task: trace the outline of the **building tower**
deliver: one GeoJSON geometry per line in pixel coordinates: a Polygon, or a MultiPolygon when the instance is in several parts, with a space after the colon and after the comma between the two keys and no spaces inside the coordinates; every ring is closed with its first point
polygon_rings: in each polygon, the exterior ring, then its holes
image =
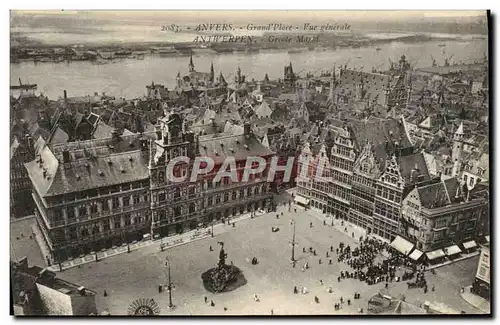
{"type": "Polygon", "coordinates": [[[189,73],[195,72],[195,68],[194,66],[192,54],[191,53],[189,65],[188,70],[189,68],[189,73]]]}
{"type": "Polygon", "coordinates": [[[179,71],[178,74],[176,76],[176,80],[177,88],[181,88],[181,76],[179,71]]]}
{"type": "Polygon", "coordinates": [[[389,99],[391,90],[390,85],[389,76],[387,76],[385,80],[384,91],[384,106],[387,108],[389,108],[389,99]]]}
{"type": "Polygon", "coordinates": [[[463,123],[462,121],[458,128],[454,134],[453,139],[452,155],[453,167],[452,176],[454,177],[458,176],[458,175],[460,171],[460,164],[462,156],[463,146],[464,148],[464,141],[463,143],[464,137],[463,123]]]}
{"type": "Polygon", "coordinates": [[[212,61],[210,70],[209,81],[212,83],[214,83],[215,77],[213,63],[212,61]]]}
{"type": "Polygon", "coordinates": [[[407,75],[406,90],[407,94],[405,95],[407,96],[406,101],[406,108],[408,109],[411,100],[412,84],[412,74],[410,71],[407,75]]]}
{"type": "Polygon", "coordinates": [[[364,82],[362,74],[361,77],[360,82],[356,84],[356,98],[359,102],[360,101],[363,99],[364,87],[364,82]]]}

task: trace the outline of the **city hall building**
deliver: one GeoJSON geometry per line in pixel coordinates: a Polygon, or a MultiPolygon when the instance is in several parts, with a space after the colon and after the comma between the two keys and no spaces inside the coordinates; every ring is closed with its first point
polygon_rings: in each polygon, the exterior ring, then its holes
{"type": "MultiPolygon", "coordinates": [[[[224,134],[199,136],[185,129],[183,119],[178,114],[170,114],[159,121],[159,128],[157,132],[125,136],[115,127],[111,138],[76,142],[59,145],[38,144],[34,161],[25,164],[33,189],[32,195],[36,205],[35,213],[38,227],[43,237],[40,241],[48,261],[53,263],[141,239],[147,234],[157,237],[180,233],[211,222],[239,214],[272,207],[274,194],[271,190],[271,183],[267,181],[270,160],[275,156],[274,152],[262,145],[250,130],[250,125],[245,125],[244,134],[235,136],[224,134]],[[170,160],[181,155],[191,158],[200,156],[213,158],[215,165],[214,171],[191,182],[189,178],[183,182],[171,182],[167,176],[167,165],[170,160]],[[246,156],[257,156],[266,159],[266,168],[259,174],[251,175],[248,182],[232,182],[226,177],[214,183],[217,170],[227,156],[235,157],[239,176],[244,170],[246,156]]],[[[176,164],[172,174],[179,176],[192,173],[193,163],[192,159],[190,164],[176,164]]]]}

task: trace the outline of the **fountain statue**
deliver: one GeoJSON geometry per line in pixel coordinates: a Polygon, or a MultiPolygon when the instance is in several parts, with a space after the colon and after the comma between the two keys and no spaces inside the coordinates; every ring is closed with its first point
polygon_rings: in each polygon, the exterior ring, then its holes
{"type": "Polygon", "coordinates": [[[217,266],[206,271],[202,276],[203,282],[206,289],[211,292],[215,293],[231,291],[242,285],[246,284],[246,280],[243,275],[240,269],[235,266],[231,263],[231,265],[226,264],[227,253],[225,253],[224,248],[224,242],[218,242],[221,246],[219,254],[219,260],[217,266]]]}

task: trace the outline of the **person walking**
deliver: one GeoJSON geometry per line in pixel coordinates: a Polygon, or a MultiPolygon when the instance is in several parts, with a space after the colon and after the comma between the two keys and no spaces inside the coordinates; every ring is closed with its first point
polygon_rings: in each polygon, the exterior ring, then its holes
{"type": "Polygon", "coordinates": [[[205,305],[208,301],[208,299],[205,295],[204,299],[205,305]]]}

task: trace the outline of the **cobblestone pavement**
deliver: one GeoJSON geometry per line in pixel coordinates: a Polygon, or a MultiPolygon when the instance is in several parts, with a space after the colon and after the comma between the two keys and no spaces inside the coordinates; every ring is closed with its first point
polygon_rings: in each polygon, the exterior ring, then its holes
{"type": "Polygon", "coordinates": [[[20,259],[26,256],[30,265],[46,266],[46,262],[35,239],[32,235],[32,227],[36,222],[34,215],[20,219],[15,219],[10,221],[10,251],[11,259],[16,260],[20,259]]]}
{"type": "MultiPolygon", "coordinates": [[[[135,251],[63,271],[58,276],[97,291],[97,305],[100,311],[107,310],[112,314],[126,314],[128,306],[137,298],[154,298],[158,303],[163,314],[196,315],[270,315],[272,309],[275,315],[346,314],[357,313],[358,308],[366,309],[369,298],[384,288],[383,283],[371,286],[353,279],[347,279],[337,283],[339,272],[348,268],[345,264],[336,262],[335,256],[330,266],[325,255],[331,244],[335,247],[341,242],[352,246],[356,244],[353,237],[329,225],[324,226],[317,211],[297,209],[295,214],[293,205],[290,213],[287,206],[281,206],[278,211],[280,218],[276,219],[276,213],[268,213],[260,217],[236,222],[236,227],[227,226],[214,238],[208,238],[169,248],[162,253],[156,245],[147,246],[135,251]],[[218,241],[223,241],[228,254],[227,263],[232,262],[242,270],[249,283],[231,292],[212,295],[204,289],[201,278],[202,273],[217,264],[218,241]],[[172,281],[175,287],[172,293],[175,310],[168,310],[168,292],[158,293],[158,285],[167,283],[164,261],[167,255],[171,261],[172,281]],[[298,243],[294,253],[298,264],[294,269],[290,262],[291,254],[292,220],[296,220],[296,239],[298,243]],[[341,298],[352,300],[351,307],[344,303],[341,310],[335,312],[333,305],[341,298]],[[293,286],[308,288],[308,294],[293,294],[293,286]],[[302,252],[303,247],[313,247],[317,252],[318,256],[302,252]],[[352,299],[353,292],[361,292],[361,300],[352,299]],[[255,255],[259,260],[259,264],[253,266],[250,261],[255,255]],[[204,296],[215,303],[214,307],[204,303],[204,296]],[[309,262],[310,269],[301,271],[304,262],[309,262]],[[254,302],[254,293],[259,296],[261,302],[254,302]],[[281,228],[278,232],[270,232],[273,226],[281,228]],[[107,298],[102,295],[105,289],[108,294],[107,298]],[[333,293],[326,291],[331,285],[333,293]],[[313,302],[316,295],[320,303],[313,302]],[[215,250],[210,253],[209,246],[215,250]]],[[[405,294],[408,302],[422,303],[427,300],[445,303],[455,309],[471,313],[481,312],[460,297],[460,288],[472,282],[477,257],[439,268],[435,275],[427,274],[428,282],[436,287],[436,291],[425,294],[419,289],[408,290],[405,283],[390,284],[387,293],[394,296],[401,293],[405,294]]]]}
{"type": "Polygon", "coordinates": [[[470,286],[465,287],[463,293],[461,293],[462,298],[469,303],[483,312],[488,314],[491,312],[491,308],[490,303],[489,301],[471,292],[472,285],[468,285],[470,286]]]}

